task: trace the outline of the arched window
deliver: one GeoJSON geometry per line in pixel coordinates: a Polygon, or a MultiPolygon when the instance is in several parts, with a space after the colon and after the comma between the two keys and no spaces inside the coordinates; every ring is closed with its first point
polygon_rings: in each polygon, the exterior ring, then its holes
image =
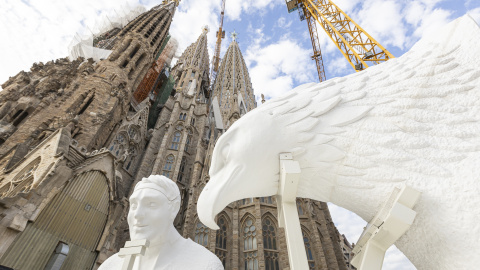
{"type": "Polygon", "coordinates": [[[260,202],[263,203],[273,204],[272,197],[270,196],[268,197],[260,197],[260,202]]]}
{"type": "Polygon", "coordinates": [[[122,134],[118,134],[114,141],[109,149],[117,158],[122,154],[124,147],[125,146],[123,146],[126,141],[126,139],[124,135],[122,134]]]}
{"type": "Polygon", "coordinates": [[[180,141],[181,133],[182,132],[176,131],[174,134],[172,141],[171,148],[172,149],[178,150],[178,146],[180,141]]]}
{"type": "Polygon", "coordinates": [[[126,166],[127,167],[125,167],[127,171],[129,170],[131,166],[134,162],[137,155],[137,151],[136,151],[135,147],[132,146],[128,151],[128,156],[125,162],[126,166]]]}
{"type": "Polygon", "coordinates": [[[179,175],[178,173],[177,180],[178,182],[182,182],[182,181],[184,178],[184,174],[186,162],[186,157],[184,156],[183,155],[182,160],[180,166],[179,175]]]}
{"type": "Polygon", "coordinates": [[[42,158],[38,157],[26,166],[9,182],[0,187],[0,198],[8,197],[12,197],[20,193],[27,193],[31,189],[34,179],[34,174],[38,167],[42,158]]]}
{"type": "Polygon", "coordinates": [[[186,118],[186,114],[183,114],[183,116],[182,120],[185,120],[186,118]]]}
{"type": "Polygon", "coordinates": [[[167,177],[170,177],[170,173],[171,173],[174,161],[174,157],[173,155],[169,155],[166,159],[165,166],[164,165],[163,175],[167,177]]]}
{"type": "Polygon", "coordinates": [[[185,114],[181,113],[180,112],[179,119],[179,120],[183,120],[183,115],[185,114]]]}
{"type": "Polygon", "coordinates": [[[208,240],[209,228],[204,225],[199,221],[196,226],[195,235],[195,242],[205,247],[209,246],[208,245],[208,240]]]}
{"type": "Polygon", "coordinates": [[[216,246],[215,253],[220,260],[221,260],[224,267],[225,269],[227,257],[228,250],[227,252],[227,222],[225,217],[224,216],[220,216],[219,220],[218,218],[218,223],[220,228],[216,233],[216,246]]]}
{"type": "Polygon", "coordinates": [[[114,151],[113,150],[115,147],[117,143],[117,142],[115,139],[109,149],[110,151],[114,151]]]}
{"type": "Polygon", "coordinates": [[[195,124],[195,119],[196,118],[192,117],[191,122],[191,126],[194,126],[195,124]]]}
{"type": "Polygon", "coordinates": [[[299,200],[296,201],[297,207],[297,208],[299,216],[303,216],[304,214],[304,212],[301,201],[299,200]]]}
{"type": "Polygon", "coordinates": [[[276,232],[275,224],[273,222],[270,217],[266,217],[262,223],[262,229],[264,246],[265,266],[265,270],[280,270],[277,245],[276,232]]]}
{"type": "Polygon", "coordinates": [[[249,217],[245,222],[243,226],[243,234],[244,246],[243,250],[244,260],[244,270],[258,270],[258,261],[256,233],[256,228],[253,219],[249,217]]]}
{"type": "Polygon", "coordinates": [[[128,131],[129,136],[132,140],[136,140],[138,132],[136,129],[137,128],[131,127],[130,127],[128,131]]]}
{"type": "Polygon", "coordinates": [[[312,247],[311,241],[307,233],[303,230],[302,229],[302,234],[304,242],[306,254],[308,262],[309,268],[310,270],[314,270],[315,268],[315,261],[313,256],[312,247]]]}
{"type": "Polygon", "coordinates": [[[244,205],[248,204],[253,203],[253,198],[247,198],[242,200],[242,205],[244,205]]]}

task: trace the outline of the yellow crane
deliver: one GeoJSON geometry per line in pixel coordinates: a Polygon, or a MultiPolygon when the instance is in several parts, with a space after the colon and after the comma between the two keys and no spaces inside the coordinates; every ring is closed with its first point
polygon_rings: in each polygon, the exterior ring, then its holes
{"type": "Polygon", "coordinates": [[[220,20],[219,25],[219,29],[216,33],[216,38],[217,38],[214,55],[212,61],[212,65],[210,75],[210,81],[212,86],[214,82],[217,74],[220,61],[220,54],[222,39],[225,38],[225,32],[223,29],[223,24],[225,9],[225,4],[226,0],[222,0],[222,6],[220,20]]]}
{"type": "Polygon", "coordinates": [[[351,65],[357,72],[367,68],[372,65],[376,65],[395,57],[381,45],[336,5],[330,0],[286,0],[288,11],[290,13],[298,10],[300,20],[307,20],[310,35],[312,43],[313,51],[312,57],[316,62],[319,80],[324,82],[326,79],[317,29],[317,21],[351,65]]]}

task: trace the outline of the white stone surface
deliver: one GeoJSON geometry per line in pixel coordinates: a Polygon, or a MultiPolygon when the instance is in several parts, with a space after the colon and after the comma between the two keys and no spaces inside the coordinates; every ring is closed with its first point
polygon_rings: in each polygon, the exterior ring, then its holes
{"type": "Polygon", "coordinates": [[[209,180],[198,201],[198,213],[202,222],[212,228],[216,228],[213,217],[231,202],[248,197],[270,196],[277,193],[279,174],[278,154],[284,152],[292,152],[301,165],[302,172],[297,196],[331,202],[357,214],[366,221],[370,221],[394,189],[405,184],[423,193],[414,209],[418,215],[408,232],[397,241],[396,245],[418,269],[476,269],[480,264],[478,253],[478,241],[480,237],[480,165],[480,28],[470,17],[465,16],[423,39],[403,56],[344,78],[337,78],[318,84],[306,84],[291,91],[282,97],[269,101],[241,118],[219,139],[213,154],[209,180]]]}
{"type": "MultiPolygon", "coordinates": [[[[146,270],[150,269],[159,270],[182,270],[186,269],[201,270],[219,270],[224,269],[220,260],[212,253],[202,246],[189,239],[184,239],[173,226],[174,219],[178,212],[181,203],[180,194],[178,187],[173,181],[163,176],[154,175],[143,179],[136,186],[130,198],[130,208],[128,216],[128,221],[130,232],[130,236],[132,241],[147,239],[149,244],[143,256],[137,255],[132,269],[139,270],[146,270]]],[[[124,262],[124,258],[120,258],[118,252],[105,261],[98,270],[116,270],[121,269],[124,262]]]]}

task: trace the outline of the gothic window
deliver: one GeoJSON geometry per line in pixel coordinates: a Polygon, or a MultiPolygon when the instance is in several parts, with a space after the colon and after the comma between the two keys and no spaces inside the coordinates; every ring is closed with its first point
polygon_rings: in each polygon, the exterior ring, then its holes
{"type": "Polygon", "coordinates": [[[262,227],[263,239],[265,251],[264,253],[265,257],[265,270],[280,270],[279,266],[279,262],[277,245],[276,234],[276,230],[275,225],[271,219],[268,217],[263,220],[262,227]]]}
{"type": "Polygon", "coordinates": [[[34,178],[34,174],[38,167],[42,158],[38,157],[22,169],[13,179],[13,180],[7,183],[0,187],[0,198],[8,197],[12,197],[20,193],[25,193],[31,190],[34,178]]]}
{"type": "Polygon", "coordinates": [[[192,80],[190,80],[188,84],[187,89],[189,89],[192,83],[192,80]]]}
{"type": "Polygon", "coordinates": [[[186,157],[184,156],[183,155],[182,160],[180,166],[179,175],[178,173],[177,180],[178,182],[182,182],[182,181],[184,178],[184,173],[186,162],[186,157]]]}
{"type": "Polygon", "coordinates": [[[114,151],[113,150],[116,146],[117,145],[117,141],[115,139],[109,149],[110,151],[114,151]]]}
{"type": "Polygon", "coordinates": [[[171,149],[178,150],[178,146],[180,141],[181,133],[182,132],[176,131],[174,134],[172,141],[171,148],[171,149]]]}
{"type": "Polygon", "coordinates": [[[126,140],[125,136],[123,134],[119,134],[114,141],[111,147],[110,146],[110,151],[112,151],[117,158],[122,154],[124,147],[123,145],[125,144],[126,140]]]}
{"type": "Polygon", "coordinates": [[[195,76],[195,74],[194,70],[191,74],[191,78],[194,78],[195,76]]]}
{"type": "Polygon", "coordinates": [[[297,208],[299,216],[303,216],[304,214],[304,212],[301,201],[299,200],[297,200],[296,205],[297,203],[297,208]]]}
{"type": "Polygon", "coordinates": [[[195,242],[205,247],[209,246],[208,245],[208,240],[209,228],[204,225],[199,221],[197,222],[195,233],[195,242]]]}
{"type": "Polygon", "coordinates": [[[253,219],[249,217],[245,222],[243,226],[243,234],[244,246],[243,250],[244,260],[244,270],[258,270],[257,244],[256,235],[256,228],[253,219]]]}
{"type": "Polygon", "coordinates": [[[186,114],[183,114],[182,120],[185,120],[186,118],[186,114]]]}
{"type": "Polygon", "coordinates": [[[310,270],[314,270],[315,268],[315,261],[313,256],[312,247],[311,241],[307,233],[302,229],[302,234],[304,242],[306,254],[308,262],[309,268],[310,270]]]}
{"type": "Polygon", "coordinates": [[[196,118],[192,117],[191,122],[191,126],[194,126],[195,124],[195,119],[196,118]]]}
{"type": "Polygon", "coordinates": [[[183,115],[185,114],[181,113],[180,112],[179,119],[179,120],[183,120],[183,115]]]}
{"type": "Polygon", "coordinates": [[[126,160],[125,159],[126,169],[128,171],[133,163],[134,163],[135,159],[135,158],[137,154],[135,147],[132,146],[128,151],[128,156],[126,160]]]}
{"type": "Polygon", "coordinates": [[[244,205],[248,204],[253,203],[253,198],[247,198],[242,200],[242,205],[244,205]]]}
{"type": "Polygon", "coordinates": [[[219,220],[218,218],[218,223],[220,228],[216,233],[216,246],[215,253],[220,260],[221,260],[224,267],[224,269],[226,265],[227,253],[227,222],[225,217],[224,216],[220,216],[219,220]]]}
{"type": "Polygon", "coordinates": [[[268,197],[260,197],[260,202],[263,203],[273,204],[272,197],[270,196],[268,197]]]}
{"type": "Polygon", "coordinates": [[[170,177],[170,173],[171,173],[174,161],[174,159],[175,159],[173,155],[168,155],[170,156],[167,156],[163,172],[162,174],[167,177],[170,177]]]}
{"type": "Polygon", "coordinates": [[[137,136],[138,132],[137,131],[134,127],[130,127],[128,131],[129,137],[133,140],[135,140],[137,136]]]}

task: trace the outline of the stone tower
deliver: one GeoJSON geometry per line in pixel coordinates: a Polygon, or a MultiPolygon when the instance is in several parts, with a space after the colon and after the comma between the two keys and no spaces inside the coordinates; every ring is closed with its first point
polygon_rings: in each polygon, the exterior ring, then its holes
{"type": "Polygon", "coordinates": [[[34,64],[29,72],[21,72],[1,86],[5,89],[0,94],[0,234],[0,265],[16,269],[43,269],[54,264],[62,265],[62,269],[90,269],[103,261],[122,246],[128,234],[119,229],[128,210],[127,197],[149,136],[146,125],[149,108],[149,103],[131,104],[132,94],[151,66],[168,32],[175,9],[175,3],[159,5],[140,15],[119,31],[109,31],[110,45],[115,45],[107,59],[98,61],[78,59],[73,61],[61,59],[43,64],[34,64]]]}
{"type": "MultiPolygon", "coordinates": [[[[174,225],[184,237],[190,237],[216,254],[228,269],[284,269],[289,267],[284,232],[277,226],[275,197],[251,198],[230,204],[217,218],[221,230],[213,232],[199,222],[196,210],[198,196],[207,182],[213,149],[217,140],[235,121],[257,106],[249,74],[235,35],[222,61],[215,82],[210,90],[207,38],[208,27],[204,27],[196,41],[185,50],[170,72],[160,71],[173,55],[176,45],[167,41],[169,28],[178,0],[165,2],[140,15],[124,27],[110,30],[96,39],[96,44],[112,51],[107,59],[96,62],[92,59],[58,60],[34,65],[29,72],[21,72],[1,86],[5,89],[0,94],[0,211],[0,265],[16,269],[42,269],[61,264],[61,269],[94,269],[123,246],[130,234],[127,223],[128,199],[136,182],[152,174],[163,174],[177,183],[181,192],[182,204],[174,225]],[[152,106],[152,98],[145,98],[153,92],[159,96],[152,106]],[[159,55],[164,55],[160,62],[154,63],[159,55]],[[160,75],[165,84],[159,87],[160,75]]],[[[297,204],[308,258],[312,269],[346,269],[339,238],[326,204],[307,200],[298,200],[297,204]]]]}
{"type": "MultiPolygon", "coordinates": [[[[184,237],[190,237],[216,254],[222,261],[226,269],[243,269],[247,270],[262,269],[274,270],[288,268],[289,266],[284,230],[278,227],[276,201],[274,197],[254,198],[245,199],[231,204],[217,216],[217,222],[221,230],[216,231],[210,230],[198,220],[196,209],[196,203],[203,188],[209,180],[208,172],[210,165],[213,149],[219,136],[244,114],[257,106],[248,71],[234,33],[233,38],[222,61],[212,90],[208,127],[206,134],[208,146],[205,152],[205,158],[195,170],[198,174],[192,175],[189,192],[189,197],[183,230],[184,237]]],[[[326,203],[303,199],[298,199],[297,204],[310,269],[347,269],[347,265],[341,248],[339,235],[333,223],[326,203]]]]}
{"type": "Polygon", "coordinates": [[[185,50],[172,70],[172,74],[175,79],[175,95],[170,97],[165,104],[154,127],[145,155],[136,177],[136,182],[152,174],[161,174],[167,176],[177,183],[181,191],[182,203],[179,213],[175,221],[175,226],[181,231],[184,225],[186,209],[189,202],[191,179],[197,179],[202,171],[206,147],[205,134],[207,123],[207,99],[209,95],[209,59],[207,47],[207,30],[206,26],[198,39],[185,50]]]}

